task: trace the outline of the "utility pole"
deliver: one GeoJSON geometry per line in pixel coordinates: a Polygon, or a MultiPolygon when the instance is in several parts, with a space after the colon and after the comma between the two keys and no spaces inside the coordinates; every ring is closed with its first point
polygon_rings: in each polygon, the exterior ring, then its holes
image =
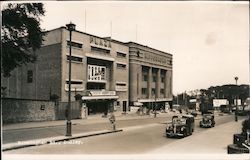
{"type": "MultiPolygon", "coordinates": [[[[236,105],[235,118],[236,123],[238,120],[238,92],[237,94],[238,90],[238,89],[236,89],[236,105]]],[[[235,77],[236,85],[237,88],[238,88],[237,82],[238,78],[239,77],[235,77]]]]}
{"type": "Polygon", "coordinates": [[[69,50],[69,72],[68,89],[68,98],[67,115],[67,121],[66,126],[67,124],[66,131],[66,136],[72,136],[71,129],[72,131],[71,118],[71,60],[72,44],[72,31],[76,30],[75,29],[75,24],[71,23],[66,25],[68,30],[69,30],[70,35],[69,50]]]}

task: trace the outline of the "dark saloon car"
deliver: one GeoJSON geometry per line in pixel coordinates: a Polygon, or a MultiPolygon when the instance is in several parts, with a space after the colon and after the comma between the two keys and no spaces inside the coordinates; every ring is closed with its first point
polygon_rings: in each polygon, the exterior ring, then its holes
{"type": "Polygon", "coordinates": [[[212,113],[207,113],[203,114],[202,120],[200,122],[200,127],[205,128],[210,128],[215,126],[214,114],[212,113]]]}
{"type": "Polygon", "coordinates": [[[176,116],[174,116],[173,115],[171,124],[167,126],[166,131],[166,136],[169,137],[185,137],[191,135],[194,130],[194,117],[191,115],[184,115],[180,117],[176,116]]]}

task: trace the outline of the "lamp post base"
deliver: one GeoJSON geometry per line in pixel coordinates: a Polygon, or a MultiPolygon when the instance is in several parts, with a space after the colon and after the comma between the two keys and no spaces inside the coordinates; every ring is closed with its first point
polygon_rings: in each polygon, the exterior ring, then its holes
{"type": "Polygon", "coordinates": [[[71,121],[67,121],[66,132],[66,136],[72,136],[71,131],[71,127],[72,129],[71,125],[72,127],[71,121]]]}

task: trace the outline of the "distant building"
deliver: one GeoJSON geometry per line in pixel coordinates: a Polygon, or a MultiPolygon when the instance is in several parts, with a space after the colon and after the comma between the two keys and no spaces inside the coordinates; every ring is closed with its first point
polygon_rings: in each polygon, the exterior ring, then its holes
{"type": "Polygon", "coordinates": [[[172,55],[168,53],[164,52],[133,42],[126,43],[129,47],[129,96],[130,106],[141,105],[148,108],[155,109],[152,107],[156,106],[159,110],[159,108],[165,108],[165,106],[169,106],[168,103],[172,104],[172,55]]]}

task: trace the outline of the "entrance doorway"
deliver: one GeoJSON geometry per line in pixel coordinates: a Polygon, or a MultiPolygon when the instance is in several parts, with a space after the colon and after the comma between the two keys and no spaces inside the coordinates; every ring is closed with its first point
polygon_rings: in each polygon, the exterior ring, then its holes
{"type": "Polygon", "coordinates": [[[114,101],[112,100],[94,100],[96,101],[92,101],[86,102],[86,103],[88,110],[88,115],[101,114],[107,115],[108,113],[109,112],[114,110],[114,101]]]}
{"type": "Polygon", "coordinates": [[[88,111],[88,115],[99,114],[104,113],[108,113],[108,106],[109,102],[107,101],[97,101],[93,102],[87,102],[88,111]]]}

